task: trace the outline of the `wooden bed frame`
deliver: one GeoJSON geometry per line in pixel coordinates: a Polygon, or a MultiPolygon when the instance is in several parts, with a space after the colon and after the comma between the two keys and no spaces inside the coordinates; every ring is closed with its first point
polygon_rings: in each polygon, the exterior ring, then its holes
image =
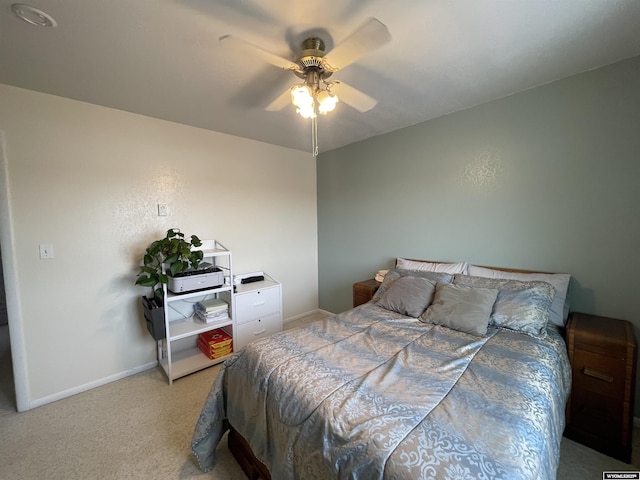
{"type": "Polygon", "coordinates": [[[228,447],[239,465],[247,476],[249,480],[271,480],[270,473],[266,466],[255,457],[247,441],[232,426],[228,433],[228,447]]]}
{"type": "MultiPolygon", "coordinates": [[[[253,453],[247,440],[232,427],[231,427],[228,433],[228,447],[239,465],[247,476],[249,480],[271,480],[271,476],[268,469],[253,453]]],[[[497,267],[483,267],[507,272],[522,273],[550,273],[544,272],[528,270],[497,267]]],[[[410,259],[413,261],[435,263],[453,263],[451,262],[446,262],[426,260],[416,260],[410,259]]]]}

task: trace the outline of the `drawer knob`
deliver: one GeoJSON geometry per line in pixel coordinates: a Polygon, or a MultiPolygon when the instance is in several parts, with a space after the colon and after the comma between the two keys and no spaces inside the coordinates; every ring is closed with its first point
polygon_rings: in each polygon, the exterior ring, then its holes
{"type": "Polygon", "coordinates": [[[253,307],[256,307],[263,306],[265,303],[263,300],[262,302],[258,302],[253,304],[253,307]]]}
{"type": "Polygon", "coordinates": [[[258,335],[262,334],[266,332],[266,329],[262,329],[262,330],[254,332],[254,335],[258,335]]]}
{"type": "Polygon", "coordinates": [[[614,377],[603,372],[587,367],[583,368],[583,373],[588,376],[604,381],[609,383],[613,383],[614,379],[614,377]]]}

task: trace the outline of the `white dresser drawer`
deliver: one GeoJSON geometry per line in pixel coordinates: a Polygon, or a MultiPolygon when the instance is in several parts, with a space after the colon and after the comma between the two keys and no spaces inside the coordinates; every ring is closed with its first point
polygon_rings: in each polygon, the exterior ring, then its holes
{"type": "Polygon", "coordinates": [[[234,318],[238,324],[242,324],[253,321],[271,314],[280,312],[280,287],[276,287],[261,289],[241,294],[235,295],[235,307],[234,318]]]}
{"type": "Polygon", "coordinates": [[[246,323],[241,324],[236,327],[233,343],[234,345],[234,352],[239,350],[252,341],[262,338],[281,331],[281,323],[280,312],[246,323]]]}

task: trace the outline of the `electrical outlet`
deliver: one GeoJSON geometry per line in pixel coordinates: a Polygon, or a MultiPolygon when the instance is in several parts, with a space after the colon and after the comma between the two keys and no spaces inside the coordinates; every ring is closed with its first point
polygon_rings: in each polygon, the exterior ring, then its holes
{"type": "Polygon", "coordinates": [[[168,214],[168,208],[167,204],[159,204],[157,205],[158,211],[158,216],[167,216],[168,214]]]}
{"type": "Polygon", "coordinates": [[[39,247],[39,251],[40,259],[50,259],[54,258],[53,246],[50,244],[40,244],[39,247]]]}

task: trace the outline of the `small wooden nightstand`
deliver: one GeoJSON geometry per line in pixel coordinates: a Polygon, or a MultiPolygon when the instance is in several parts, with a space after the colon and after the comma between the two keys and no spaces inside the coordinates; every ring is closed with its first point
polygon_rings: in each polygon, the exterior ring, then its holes
{"type": "Polygon", "coordinates": [[[369,279],[364,281],[358,282],[353,284],[353,307],[369,302],[373,296],[381,284],[381,283],[373,279],[369,279]]]}
{"type": "Polygon", "coordinates": [[[572,389],[566,412],[567,424],[565,431],[566,436],[583,444],[628,463],[631,459],[637,345],[631,322],[579,313],[573,313],[567,326],[566,337],[569,358],[572,366],[572,389]]]}

